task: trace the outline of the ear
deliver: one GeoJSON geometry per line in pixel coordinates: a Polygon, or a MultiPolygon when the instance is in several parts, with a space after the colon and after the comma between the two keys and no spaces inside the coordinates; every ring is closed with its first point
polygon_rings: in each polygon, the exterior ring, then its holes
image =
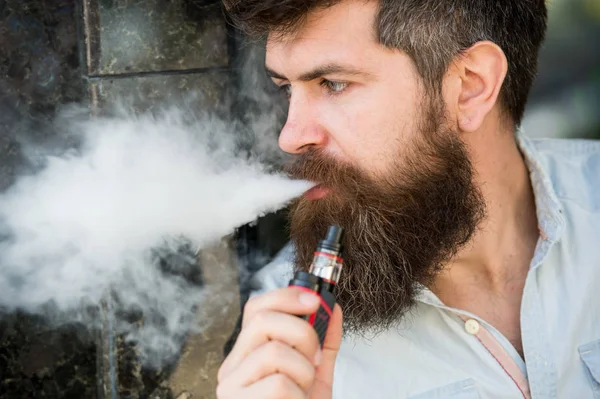
{"type": "Polygon", "coordinates": [[[460,130],[466,132],[472,132],[479,129],[487,116],[497,103],[498,97],[507,72],[508,66],[506,56],[499,46],[489,41],[478,42],[461,54],[453,66],[453,71],[456,75],[454,89],[457,123],[460,130]]]}

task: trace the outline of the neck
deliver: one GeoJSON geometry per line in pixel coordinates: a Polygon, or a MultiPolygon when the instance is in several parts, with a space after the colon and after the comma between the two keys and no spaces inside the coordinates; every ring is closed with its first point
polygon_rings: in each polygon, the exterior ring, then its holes
{"type": "Polygon", "coordinates": [[[471,241],[452,261],[436,279],[433,289],[440,297],[447,297],[449,292],[457,292],[457,285],[470,281],[491,293],[506,294],[510,291],[521,290],[524,282],[538,237],[537,217],[533,191],[525,161],[519,150],[513,129],[502,129],[500,125],[485,127],[479,132],[465,134],[465,141],[469,149],[475,172],[476,183],[482,192],[486,202],[486,218],[471,241]]]}

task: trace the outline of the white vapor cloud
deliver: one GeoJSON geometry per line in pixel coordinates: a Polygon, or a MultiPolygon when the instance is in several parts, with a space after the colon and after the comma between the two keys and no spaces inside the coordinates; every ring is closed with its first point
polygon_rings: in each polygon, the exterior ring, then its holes
{"type": "Polygon", "coordinates": [[[0,245],[0,306],[8,310],[21,309],[30,312],[41,312],[49,303],[61,312],[78,314],[82,306],[96,305],[109,294],[114,296],[117,310],[134,310],[158,317],[159,325],[150,323],[139,331],[122,331],[139,341],[143,355],[167,356],[177,351],[176,338],[192,329],[194,306],[201,306],[204,289],[187,281],[178,274],[169,274],[156,265],[157,255],[176,252],[184,242],[189,246],[189,258],[197,250],[208,246],[261,215],[279,209],[310,187],[310,182],[288,180],[285,176],[269,172],[267,167],[252,157],[241,156],[236,145],[235,126],[209,115],[193,118],[176,108],[156,116],[148,114],[140,116],[124,115],[88,119],[72,114],[60,119],[61,129],[79,144],[69,151],[53,154],[30,148],[30,155],[40,167],[36,172],[22,177],[0,197],[0,223],[3,239],[0,245]]]}

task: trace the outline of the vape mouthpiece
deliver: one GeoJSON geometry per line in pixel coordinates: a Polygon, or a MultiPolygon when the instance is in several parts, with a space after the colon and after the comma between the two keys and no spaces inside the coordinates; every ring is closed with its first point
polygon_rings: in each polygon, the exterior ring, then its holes
{"type": "Polygon", "coordinates": [[[343,262],[342,257],[342,242],[343,230],[340,226],[334,225],[330,225],[324,239],[320,240],[314,255],[312,263],[309,270],[310,273],[322,279],[332,286],[328,289],[334,290],[334,285],[338,282],[342,267],[343,262]]]}
{"type": "Polygon", "coordinates": [[[342,243],[341,245],[343,234],[343,228],[339,226],[335,225],[331,225],[328,229],[325,239],[321,240],[319,244],[320,248],[331,250],[339,253],[341,251],[342,243]]]}

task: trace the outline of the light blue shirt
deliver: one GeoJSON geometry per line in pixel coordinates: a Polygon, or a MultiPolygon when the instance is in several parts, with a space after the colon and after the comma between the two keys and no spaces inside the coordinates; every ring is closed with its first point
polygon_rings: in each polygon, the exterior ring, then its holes
{"type": "MultiPolygon", "coordinates": [[[[600,141],[553,139],[530,139],[518,133],[518,143],[526,160],[534,190],[540,234],[524,287],[521,309],[521,332],[524,360],[501,333],[481,318],[459,309],[448,308],[429,290],[422,291],[414,310],[394,328],[368,338],[353,336],[345,337],[336,363],[333,399],[362,399],[393,398],[427,399],[442,398],[462,399],[489,398],[578,399],[589,398],[600,399],[600,141]],[[498,353],[498,348],[522,377],[529,391],[524,394],[498,353]],[[496,353],[489,344],[491,339],[496,347],[496,353]]],[[[287,285],[292,273],[291,250],[289,246],[255,276],[260,288],[255,294],[287,285]]]]}

